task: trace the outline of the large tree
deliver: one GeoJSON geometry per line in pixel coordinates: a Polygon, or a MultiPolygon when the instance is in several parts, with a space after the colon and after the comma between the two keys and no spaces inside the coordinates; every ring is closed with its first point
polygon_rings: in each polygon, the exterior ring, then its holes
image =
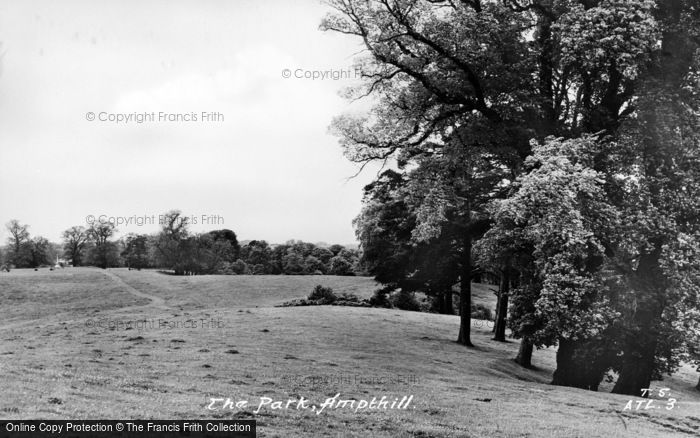
{"type": "Polygon", "coordinates": [[[139,270],[149,267],[150,263],[149,250],[149,236],[141,234],[130,234],[124,237],[124,248],[121,254],[123,260],[127,267],[139,270]]]}
{"type": "Polygon", "coordinates": [[[376,280],[386,286],[384,291],[399,289],[406,291],[421,291],[434,298],[437,309],[442,313],[453,314],[452,287],[458,282],[460,257],[454,233],[445,233],[426,241],[414,239],[417,223],[417,211],[410,199],[408,176],[388,169],[374,182],[365,187],[362,210],[354,222],[358,239],[361,245],[361,263],[376,280]]]}
{"type": "Polygon", "coordinates": [[[240,245],[237,239],[236,233],[229,229],[223,229],[219,230],[213,230],[208,233],[213,237],[215,241],[224,241],[230,243],[230,254],[226,254],[225,257],[228,261],[234,261],[239,258],[240,254],[240,245]]]}
{"type": "Polygon", "coordinates": [[[70,259],[73,266],[82,266],[84,253],[89,240],[89,235],[86,229],[81,226],[73,226],[62,233],[64,244],[63,243],[64,254],[70,259]]]}
{"type": "Polygon", "coordinates": [[[416,219],[407,198],[406,177],[401,173],[390,170],[386,170],[376,180],[364,188],[363,206],[359,214],[353,222],[361,248],[361,255],[360,262],[376,281],[394,288],[402,287],[399,282],[410,274],[409,261],[413,247],[411,241],[412,233],[415,227],[416,219]]]}
{"type": "Polygon", "coordinates": [[[14,219],[6,224],[6,228],[10,234],[8,241],[7,261],[17,267],[27,267],[30,260],[30,254],[29,247],[31,242],[30,235],[28,230],[29,226],[25,224],[21,224],[18,220],[14,219]]]}
{"type": "Polygon", "coordinates": [[[173,270],[176,275],[185,275],[186,267],[188,263],[188,252],[190,248],[188,241],[190,237],[188,218],[182,215],[181,211],[177,210],[172,210],[162,215],[161,226],[161,230],[154,240],[153,245],[154,258],[158,266],[173,270]]]}
{"type": "Polygon", "coordinates": [[[619,212],[608,200],[602,175],[591,168],[601,147],[596,137],[585,137],[566,141],[550,138],[543,144],[536,144],[526,164],[532,169],[513,185],[517,189],[509,198],[495,202],[493,213],[495,224],[478,245],[483,258],[498,263],[508,258],[509,265],[521,273],[520,284],[513,291],[513,312],[510,322],[514,335],[523,338],[536,347],[559,345],[554,383],[593,389],[597,387],[605,370],[588,370],[586,359],[575,357],[579,345],[600,335],[616,315],[607,302],[605,278],[600,271],[606,256],[605,247],[619,227],[619,212]]]}
{"type": "MultiPolygon", "coordinates": [[[[602,207],[586,212],[579,206],[569,206],[568,210],[582,216],[574,222],[563,212],[544,221],[528,218],[527,211],[544,211],[554,194],[540,196],[567,170],[560,165],[548,171],[545,165],[536,168],[525,177],[523,185],[508,202],[527,199],[492,231],[504,237],[516,230],[521,232],[531,225],[554,227],[529,242],[534,258],[530,263],[539,281],[530,292],[524,284],[520,289],[519,319],[529,322],[536,339],[547,332],[541,329],[549,324],[558,331],[559,345],[554,383],[596,389],[605,371],[610,367],[619,373],[613,392],[639,396],[651,381],[675,370],[698,329],[684,322],[697,315],[700,264],[697,257],[700,226],[697,200],[700,182],[700,143],[698,135],[698,98],[697,29],[698,12],[688,2],[658,2],[658,9],[647,11],[649,32],[658,36],[660,42],[633,82],[634,99],[624,111],[629,114],[610,135],[573,155],[579,159],[594,153],[579,169],[597,175],[597,196],[587,195],[588,202],[597,198],[602,207]],[[573,225],[585,225],[587,221],[595,225],[582,229],[588,239],[594,239],[598,252],[580,253],[579,260],[587,265],[580,273],[590,286],[568,277],[577,271],[569,269],[559,273],[545,270],[556,266],[575,246],[567,245],[548,253],[542,251],[542,244],[573,225]],[[541,172],[546,175],[547,183],[523,199],[524,183],[534,181],[541,172]],[[607,209],[625,220],[601,222],[596,216],[607,209]],[[566,317],[576,316],[578,329],[557,317],[557,309],[567,309],[566,317]],[[617,315],[614,322],[605,323],[605,308],[617,315]],[[568,295],[577,298],[574,308],[562,301],[568,295]],[[547,291],[547,282],[560,285],[551,292],[547,291]],[[586,312],[598,319],[586,321],[586,312]],[[547,256],[538,264],[537,258],[547,256]]],[[[555,153],[570,160],[568,143],[550,142],[555,153]]],[[[582,12],[581,18],[604,16],[606,11],[593,9],[582,12]]],[[[575,194],[587,186],[578,185],[558,192],[575,194]]],[[[585,40],[573,38],[572,44],[585,46],[585,40]]],[[[569,175],[569,183],[578,180],[569,175]]]]}
{"type": "MultiPolygon", "coordinates": [[[[700,195],[700,130],[698,126],[700,103],[698,96],[698,58],[692,56],[697,50],[697,40],[690,42],[694,30],[683,26],[688,17],[666,24],[662,55],[644,84],[639,100],[636,119],[628,124],[621,139],[628,161],[628,176],[620,203],[627,220],[622,243],[614,248],[619,270],[624,276],[625,287],[619,298],[623,320],[619,336],[624,359],[618,369],[620,375],[613,392],[636,395],[662,372],[672,372],[677,366],[685,336],[675,320],[697,310],[700,281],[700,207],[697,201],[700,195]]],[[[688,10],[676,10],[665,4],[668,14],[688,14],[688,10]]]]}
{"type": "Polygon", "coordinates": [[[28,245],[29,268],[35,268],[52,263],[51,256],[52,250],[50,242],[46,238],[39,236],[32,238],[28,245]]]}
{"type": "Polygon", "coordinates": [[[96,266],[104,269],[119,265],[119,252],[116,243],[111,240],[118,230],[112,222],[94,222],[87,231],[91,242],[93,246],[90,249],[88,256],[90,263],[96,266]]]}
{"type": "Polygon", "coordinates": [[[240,250],[241,257],[245,262],[247,264],[253,268],[255,274],[269,274],[276,273],[272,264],[272,251],[269,244],[263,240],[252,240],[240,250]]]}

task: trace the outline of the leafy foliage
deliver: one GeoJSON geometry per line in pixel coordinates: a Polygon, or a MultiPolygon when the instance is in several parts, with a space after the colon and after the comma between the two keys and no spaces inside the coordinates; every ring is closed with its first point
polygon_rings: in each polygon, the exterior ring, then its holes
{"type": "Polygon", "coordinates": [[[533,155],[525,162],[532,170],[517,180],[512,196],[504,200],[495,201],[492,208],[494,226],[477,245],[476,249],[484,263],[499,263],[500,259],[511,258],[512,266],[521,273],[521,284],[512,292],[513,302],[511,327],[517,336],[528,336],[536,346],[554,345],[560,337],[573,340],[590,338],[601,332],[615,315],[605,300],[606,283],[599,270],[606,249],[598,236],[614,229],[619,220],[619,213],[607,202],[601,175],[590,167],[600,147],[596,138],[590,136],[572,140],[550,138],[542,144],[533,143],[533,155]]]}
{"type": "Polygon", "coordinates": [[[317,285],[309,295],[307,300],[314,301],[318,301],[324,304],[330,304],[336,301],[338,297],[334,293],[331,287],[325,287],[321,285],[317,285]]]}

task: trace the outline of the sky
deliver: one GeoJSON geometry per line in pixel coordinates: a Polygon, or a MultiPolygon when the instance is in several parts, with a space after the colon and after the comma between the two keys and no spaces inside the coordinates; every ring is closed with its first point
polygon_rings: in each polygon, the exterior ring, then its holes
{"type": "MultiPolygon", "coordinates": [[[[316,0],[158,1],[127,2],[101,1],[0,1],[0,225],[14,219],[29,225],[30,234],[58,242],[62,231],[74,225],[86,225],[93,220],[118,221],[119,233],[152,233],[158,230],[158,215],[176,208],[191,219],[193,232],[224,228],[234,229],[240,240],[264,239],[277,244],[294,238],[312,242],[354,243],[355,237],[351,222],[361,208],[362,187],[376,177],[376,168],[370,167],[353,180],[358,167],[344,158],[337,139],[327,131],[333,117],[349,111],[363,111],[368,104],[352,104],[339,96],[342,89],[357,82],[353,67],[354,57],[363,51],[359,40],[318,30],[320,21],[330,8],[316,0]],[[324,74],[324,78],[303,77],[324,74]]],[[[3,225],[0,236],[4,244],[9,234],[3,225]]]]}

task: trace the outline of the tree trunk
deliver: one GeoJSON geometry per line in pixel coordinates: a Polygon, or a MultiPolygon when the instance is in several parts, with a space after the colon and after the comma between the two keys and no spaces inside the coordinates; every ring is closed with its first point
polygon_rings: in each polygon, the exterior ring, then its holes
{"type": "MultiPolygon", "coordinates": [[[[501,297],[501,288],[499,285],[499,291],[497,294],[497,300],[495,314],[495,318],[498,322],[501,297]]],[[[492,333],[495,333],[497,325],[495,323],[492,329],[492,333]]]]}
{"type": "Polygon", "coordinates": [[[515,362],[526,368],[532,368],[532,364],[533,344],[526,338],[522,338],[520,346],[519,351],[515,359],[515,362]]]}
{"type": "Polygon", "coordinates": [[[611,393],[622,394],[639,397],[645,397],[649,394],[643,394],[641,389],[649,388],[653,371],[654,357],[654,351],[650,349],[646,353],[634,356],[638,358],[635,360],[630,356],[623,362],[619,377],[611,393]]]}
{"type": "Polygon", "coordinates": [[[452,291],[451,287],[443,293],[443,309],[442,313],[445,314],[453,315],[454,313],[452,291]]]}
{"type": "Polygon", "coordinates": [[[560,339],[558,349],[556,355],[557,368],[554,372],[551,384],[561,386],[580,387],[580,370],[574,358],[574,354],[575,350],[574,346],[574,342],[564,339],[560,339]]]}
{"type": "Polygon", "coordinates": [[[510,288],[510,275],[507,269],[503,273],[499,293],[499,297],[497,307],[496,322],[494,328],[495,333],[494,340],[502,342],[505,342],[505,336],[508,305],[508,299],[510,288]]]}
{"type": "Polygon", "coordinates": [[[473,346],[470,339],[471,317],[471,280],[472,262],[471,258],[472,242],[471,232],[467,229],[463,238],[463,253],[461,258],[460,291],[460,328],[457,343],[467,346],[473,346]]]}
{"type": "Polygon", "coordinates": [[[699,392],[700,390],[700,378],[697,385],[696,384],[696,388],[699,392]]]}
{"type": "Polygon", "coordinates": [[[438,300],[439,310],[439,314],[454,314],[452,302],[451,291],[445,290],[437,295],[436,299],[438,300]]]}
{"type": "Polygon", "coordinates": [[[649,388],[653,375],[655,358],[659,334],[658,326],[664,309],[664,299],[665,285],[659,280],[664,278],[659,266],[659,259],[661,252],[661,245],[657,245],[654,251],[641,257],[637,271],[631,279],[630,284],[635,297],[633,309],[627,331],[623,338],[623,355],[618,379],[612,391],[613,393],[634,396],[642,396],[642,389],[649,388]]]}
{"type": "Polygon", "coordinates": [[[635,336],[638,332],[631,333],[625,341],[624,353],[618,379],[612,391],[612,393],[634,396],[643,396],[642,389],[649,388],[652,379],[658,334],[651,326],[653,322],[649,312],[638,311],[636,315],[643,314],[638,318],[646,320],[642,330],[641,336],[635,336]]]}

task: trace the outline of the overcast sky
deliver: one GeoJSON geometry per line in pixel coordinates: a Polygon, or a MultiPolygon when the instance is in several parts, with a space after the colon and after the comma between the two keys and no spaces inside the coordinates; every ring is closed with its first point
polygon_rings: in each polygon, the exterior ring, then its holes
{"type": "MultiPolygon", "coordinates": [[[[265,239],[273,243],[292,239],[346,243],[355,242],[351,221],[359,213],[362,187],[377,174],[366,170],[359,178],[347,180],[357,169],[343,157],[336,139],[326,131],[333,116],[354,109],[337,94],[354,79],[301,80],[293,76],[319,71],[352,69],[353,57],[362,47],[354,39],[317,30],[328,8],[316,0],[184,1],[109,2],[105,1],[0,1],[0,223],[15,219],[30,225],[30,232],[58,242],[61,231],[73,225],[85,225],[87,217],[152,217],[174,208],[201,221],[201,215],[219,215],[224,223],[192,226],[195,231],[223,228],[233,229],[241,239],[265,239]],[[119,123],[98,120],[112,115],[155,112],[155,121],[119,123]],[[159,113],[197,115],[197,121],[161,122],[159,113]],[[219,121],[202,121],[202,112],[220,113],[219,121]],[[288,68],[293,77],[284,79],[283,70],[288,68]]],[[[119,226],[120,234],[156,231],[157,226],[119,226]]],[[[3,226],[0,235],[4,244],[8,234],[3,226]]]]}

